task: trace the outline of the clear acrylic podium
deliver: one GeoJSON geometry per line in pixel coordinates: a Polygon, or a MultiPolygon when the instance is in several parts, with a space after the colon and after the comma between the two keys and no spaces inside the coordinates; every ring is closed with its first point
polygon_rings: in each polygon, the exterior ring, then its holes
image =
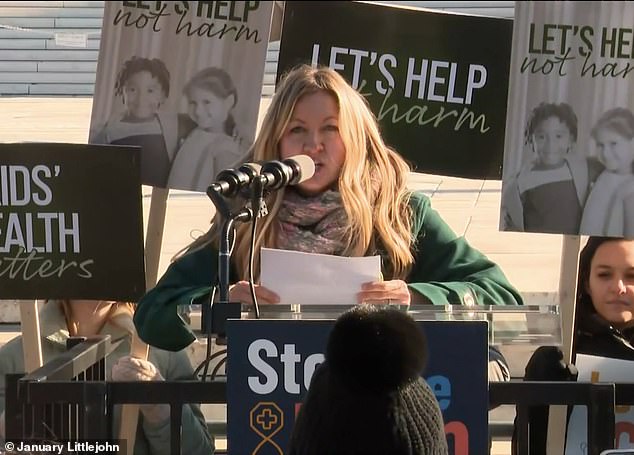
{"type": "MultiPolygon", "coordinates": [[[[555,305],[517,305],[475,306],[453,305],[440,306],[432,305],[413,305],[409,306],[395,305],[409,314],[416,320],[481,320],[489,322],[489,344],[499,349],[507,360],[513,377],[522,377],[526,363],[535,349],[540,346],[547,345],[562,346],[562,333],[559,307],[555,305]]],[[[334,319],[354,305],[260,305],[261,319],[292,319],[301,320],[324,319],[334,319]]],[[[244,305],[241,319],[254,319],[254,312],[244,305]]]]}

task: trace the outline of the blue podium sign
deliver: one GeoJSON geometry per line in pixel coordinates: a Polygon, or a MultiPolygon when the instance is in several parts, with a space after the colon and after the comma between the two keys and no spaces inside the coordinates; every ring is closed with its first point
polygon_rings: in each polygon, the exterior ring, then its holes
{"type": "MultiPolygon", "coordinates": [[[[294,421],[310,382],[314,370],[323,360],[329,332],[334,324],[334,320],[232,320],[228,321],[227,396],[228,452],[232,455],[283,455],[287,451],[294,421]]],[[[428,340],[429,360],[423,375],[434,392],[442,410],[450,455],[475,455],[488,453],[488,393],[487,370],[488,352],[487,323],[483,321],[419,321],[428,340]]]]}

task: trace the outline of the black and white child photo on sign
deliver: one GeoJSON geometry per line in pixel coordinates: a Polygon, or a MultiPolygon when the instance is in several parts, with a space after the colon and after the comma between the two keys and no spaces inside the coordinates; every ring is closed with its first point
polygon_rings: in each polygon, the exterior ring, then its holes
{"type": "Polygon", "coordinates": [[[165,103],[170,94],[170,73],[162,59],[133,56],[123,64],[119,72],[114,89],[115,96],[120,97],[123,111],[114,113],[91,142],[118,145],[135,145],[141,147],[141,175],[142,183],[158,187],[166,187],[171,163],[176,152],[179,140],[179,123],[177,114],[165,108],[165,103]]]}
{"type": "Polygon", "coordinates": [[[631,18],[634,14],[634,2],[590,1],[585,2],[517,2],[515,13],[505,136],[500,229],[521,232],[618,237],[634,237],[634,118],[631,101],[634,97],[634,75],[631,57],[634,46],[627,36],[631,35],[631,18]]]}
{"type": "Polygon", "coordinates": [[[502,197],[502,217],[507,228],[530,232],[545,232],[577,234],[589,184],[587,159],[576,151],[578,120],[572,108],[568,103],[552,103],[542,102],[530,112],[525,131],[524,163],[517,175],[510,180],[502,197]]]}
{"type": "Polygon", "coordinates": [[[240,138],[232,112],[238,101],[238,94],[231,77],[225,70],[215,67],[208,67],[195,74],[183,89],[184,94],[187,99],[187,113],[196,126],[182,142],[172,165],[167,186],[199,191],[204,191],[219,172],[236,164],[246,154],[245,143],[240,138]]]}
{"type": "Polygon", "coordinates": [[[595,144],[598,159],[604,168],[593,186],[585,206],[581,223],[581,233],[593,233],[603,236],[622,237],[634,237],[634,116],[628,108],[615,108],[607,111],[598,119],[590,134],[595,144]]]}
{"type": "Polygon", "coordinates": [[[92,111],[89,141],[93,143],[141,146],[141,183],[155,187],[186,190],[205,191],[219,171],[238,162],[246,153],[254,138],[260,108],[268,41],[274,2],[113,2],[105,2],[103,23],[92,111]]]}

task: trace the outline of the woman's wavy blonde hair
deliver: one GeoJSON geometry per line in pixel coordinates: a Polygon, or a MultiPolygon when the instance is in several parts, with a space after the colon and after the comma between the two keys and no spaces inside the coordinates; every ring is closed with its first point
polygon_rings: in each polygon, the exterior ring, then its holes
{"type": "MultiPolygon", "coordinates": [[[[276,91],[251,150],[250,155],[255,162],[279,159],[279,144],[290,120],[296,104],[303,96],[324,91],[336,100],[339,110],[339,130],[347,154],[339,176],[338,187],[348,219],[345,256],[355,256],[382,253],[384,257],[383,272],[386,279],[404,278],[408,275],[414,259],[412,254],[411,213],[407,180],[410,169],[407,163],[382,140],[376,119],[367,104],[366,100],[335,71],[325,67],[313,67],[302,65],[293,69],[284,76],[276,91]]],[[[276,247],[276,216],[284,196],[284,190],[278,190],[267,199],[269,214],[262,222],[255,241],[255,264],[259,264],[259,252],[261,247],[276,247]]],[[[249,225],[243,224],[237,228],[236,242],[233,258],[237,270],[242,279],[247,279],[250,238],[249,225]]],[[[192,252],[217,239],[218,213],[210,230],[187,247],[184,251],[192,252]]],[[[254,273],[259,277],[259,266],[254,273]]]]}

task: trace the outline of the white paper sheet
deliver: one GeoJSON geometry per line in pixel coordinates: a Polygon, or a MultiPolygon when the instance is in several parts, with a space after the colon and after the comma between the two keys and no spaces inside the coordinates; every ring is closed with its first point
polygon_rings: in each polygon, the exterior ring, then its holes
{"type": "Polygon", "coordinates": [[[341,304],[357,304],[356,295],[361,289],[361,285],[367,282],[378,281],[381,275],[380,262],[380,256],[362,257],[344,257],[265,248],[261,249],[261,284],[278,294],[282,304],[316,304],[320,305],[341,304]]]}
{"type": "MultiPolygon", "coordinates": [[[[592,382],[612,382],[616,383],[631,382],[634,375],[634,361],[625,360],[578,354],[575,363],[579,373],[577,381],[592,382]]],[[[568,424],[566,448],[566,455],[584,455],[588,454],[587,441],[587,408],[583,406],[574,406],[568,424]]],[[[616,406],[615,413],[616,436],[615,434],[616,447],[620,449],[634,449],[634,444],[632,440],[632,430],[634,426],[634,410],[632,406],[616,406]]]]}

